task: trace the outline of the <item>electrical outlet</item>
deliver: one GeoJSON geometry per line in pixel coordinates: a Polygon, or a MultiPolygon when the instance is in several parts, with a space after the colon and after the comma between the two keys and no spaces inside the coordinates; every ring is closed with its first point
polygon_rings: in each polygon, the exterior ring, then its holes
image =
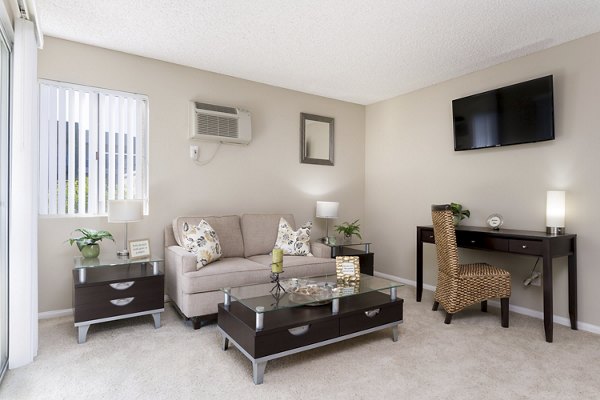
{"type": "Polygon", "coordinates": [[[198,146],[196,145],[190,145],[189,151],[190,153],[190,158],[193,160],[197,160],[198,158],[198,151],[199,153],[198,146]]]}

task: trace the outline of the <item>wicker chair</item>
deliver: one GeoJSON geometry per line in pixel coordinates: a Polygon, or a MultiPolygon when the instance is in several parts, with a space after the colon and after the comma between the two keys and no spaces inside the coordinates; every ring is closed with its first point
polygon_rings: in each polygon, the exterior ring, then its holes
{"type": "Polygon", "coordinates": [[[507,328],[509,324],[509,299],[511,292],[511,286],[510,273],[505,270],[485,263],[467,264],[459,264],[455,229],[453,223],[453,215],[449,205],[432,205],[432,216],[438,263],[438,282],[433,307],[436,312],[440,303],[446,312],[445,324],[450,324],[453,314],[473,304],[481,302],[481,308],[482,312],[487,312],[487,300],[493,298],[501,298],[501,326],[507,328]]]}

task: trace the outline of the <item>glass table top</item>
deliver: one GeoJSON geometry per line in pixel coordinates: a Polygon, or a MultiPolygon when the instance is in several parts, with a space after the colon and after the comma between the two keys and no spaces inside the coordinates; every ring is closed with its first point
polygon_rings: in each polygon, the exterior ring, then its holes
{"type": "Polygon", "coordinates": [[[85,258],[82,256],[74,256],[74,265],[73,269],[79,269],[96,268],[143,263],[163,262],[163,259],[156,257],[136,258],[132,259],[127,257],[118,256],[115,254],[107,254],[109,255],[104,255],[94,258],[85,258]]]}
{"type": "Polygon", "coordinates": [[[367,275],[361,274],[360,281],[347,283],[338,281],[336,275],[329,275],[313,277],[284,279],[279,281],[283,289],[278,291],[275,283],[261,284],[221,288],[222,292],[230,294],[232,300],[237,301],[254,311],[265,312],[301,306],[316,306],[329,303],[334,299],[376,291],[386,290],[403,286],[401,283],[367,275]]]}

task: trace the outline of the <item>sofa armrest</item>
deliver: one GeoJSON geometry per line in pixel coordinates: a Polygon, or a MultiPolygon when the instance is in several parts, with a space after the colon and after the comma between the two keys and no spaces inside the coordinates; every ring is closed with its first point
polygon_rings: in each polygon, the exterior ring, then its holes
{"type": "Polygon", "coordinates": [[[315,257],[324,258],[331,258],[331,247],[322,243],[318,242],[311,242],[311,252],[315,257]]]}
{"type": "Polygon", "coordinates": [[[196,271],[197,261],[196,256],[185,249],[179,246],[174,245],[166,248],[165,254],[166,262],[171,268],[174,271],[181,274],[189,272],[196,271]]]}

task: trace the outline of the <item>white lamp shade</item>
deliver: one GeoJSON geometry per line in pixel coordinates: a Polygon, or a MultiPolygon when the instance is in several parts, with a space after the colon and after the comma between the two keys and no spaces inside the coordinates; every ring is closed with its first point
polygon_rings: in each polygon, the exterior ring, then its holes
{"type": "Polygon", "coordinates": [[[333,219],[338,217],[339,202],[335,202],[317,201],[316,206],[316,218],[326,218],[333,219]]]}
{"type": "Polygon", "coordinates": [[[547,191],[546,219],[546,227],[565,227],[565,191],[547,191]]]}
{"type": "Polygon", "coordinates": [[[128,200],[110,200],[108,206],[108,222],[115,223],[120,223],[138,221],[143,218],[143,200],[130,199],[128,200]]]}

